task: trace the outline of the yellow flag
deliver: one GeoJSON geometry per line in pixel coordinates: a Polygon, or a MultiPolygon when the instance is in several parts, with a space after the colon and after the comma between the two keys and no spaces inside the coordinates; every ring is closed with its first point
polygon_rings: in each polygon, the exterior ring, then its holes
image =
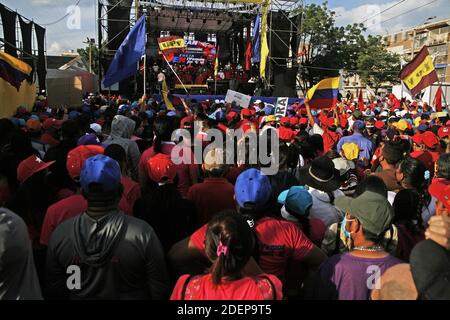
{"type": "Polygon", "coordinates": [[[172,103],[168,97],[169,90],[165,78],[162,85],[162,94],[164,102],[166,106],[167,110],[175,110],[172,103]]]}
{"type": "Polygon", "coordinates": [[[267,0],[262,6],[261,32],[261,50],[260,71],[260,77],[263,79],[267,78],[266,77],[266,67],[267,59],[269,54],[269,50],[267,40],[267,26],[268,8],[270,4],[270,0],[267,0]]]}

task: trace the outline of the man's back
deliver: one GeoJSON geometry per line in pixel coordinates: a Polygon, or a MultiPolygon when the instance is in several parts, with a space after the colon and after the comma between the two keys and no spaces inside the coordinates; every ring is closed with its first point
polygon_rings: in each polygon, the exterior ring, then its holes
{"type": "Polygon", "coordinates": [[[49,244],[47,256],[47,277],[46,282],[49,295],[54,298],[89,299],[165,299],[169,293],[167,270],[161,245],[151,226],[140,220],[125,215],[120,212],[113,212],[96,220],[85,213],[64,222],[54,231],[49,244]],[[66,272],[71,265],[80,267],[80,288],[69,291],[66,284],[67,279],[72,275],[66,272]]]}
{"type": "Polygon", "coordinates": [[[349,136],[343,137],[339,140],[337,147],[338,152],[340,152],[342,148],[342,145],[353,142],[357,144],[358,144],[360,150],[359,157],[360,160],[366,159],[370,160],[372,157],[374,149],[374,146],[372,142],[364,137],[362,134],[358,133],[354,133],[354,134],[349,136]]]}
{"type": "Polygon", "coordinates": [[[205,179],[203,183],[193,185],[189,190],[187,198],[195,204],[198,217],[198,223],[203,224],[208,223],[211,218],[220,211],[227,209],[235,209],[234,194],[234,186],[224,178],[216,178],[210,177],[205,179]]]}
{"type": "Polygon", "coordinates": [[[380,258],[366,258],[355,256],[350,253],[346,253],[339,255],[335,255],[331,257],[323,263],[306,290],[306,299],[333,300],[368,300],[370,295],[370,291],[374,288],[377,275],[381,275],[390,267],[400,263],[400,260],[390,255],[380,258]]]}

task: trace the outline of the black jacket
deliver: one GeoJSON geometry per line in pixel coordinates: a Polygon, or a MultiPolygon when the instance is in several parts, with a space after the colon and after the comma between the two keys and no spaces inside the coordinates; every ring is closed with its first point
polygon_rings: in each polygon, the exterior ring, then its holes
{"type": "Polygon", "coordinates": [[[48,247],[46,273],[46,294],[48,298],[62,299],[66,298],[75,299],[167,299],[169,294],[169,282],[162,248],[159,240],[150,225],[143,221],[126,215],[120,212],[113,212],[96,220],[85,213],[64,222],[53,233],[48,247]],[[80,289],[68,289],[67,282],[74,283],[68,278],[75,273],[66,273],[71,265],[78,266],[80,270],[80,289]]]}

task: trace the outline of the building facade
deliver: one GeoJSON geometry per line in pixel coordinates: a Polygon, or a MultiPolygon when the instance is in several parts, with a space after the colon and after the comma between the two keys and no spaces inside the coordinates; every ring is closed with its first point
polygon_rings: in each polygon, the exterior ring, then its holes
{"type": "Polygon", "coordinates": [[[395,52],[402,56],[405,62],[411,61],[412,57],[419,52],[422,47],[426,45],[430,53],[434,60],[434,64],[438,75],[439,81],[443,83],[450,83],[450,18],[437,21],[430,21],[418,26],[384,36],[383,40],[388,51],[395,52]]]}

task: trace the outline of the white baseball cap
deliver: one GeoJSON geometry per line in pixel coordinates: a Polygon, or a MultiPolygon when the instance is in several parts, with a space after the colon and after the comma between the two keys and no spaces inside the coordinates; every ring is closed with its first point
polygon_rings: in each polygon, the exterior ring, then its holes
{"type": "Polygon", "coordinates": [[[94,132],[98,134],[99,133],[101,133],[102,129],[101,125],[100,125],[97,123],[94,123],[90,124],[90,129],[94,131],[94,132]]]}

